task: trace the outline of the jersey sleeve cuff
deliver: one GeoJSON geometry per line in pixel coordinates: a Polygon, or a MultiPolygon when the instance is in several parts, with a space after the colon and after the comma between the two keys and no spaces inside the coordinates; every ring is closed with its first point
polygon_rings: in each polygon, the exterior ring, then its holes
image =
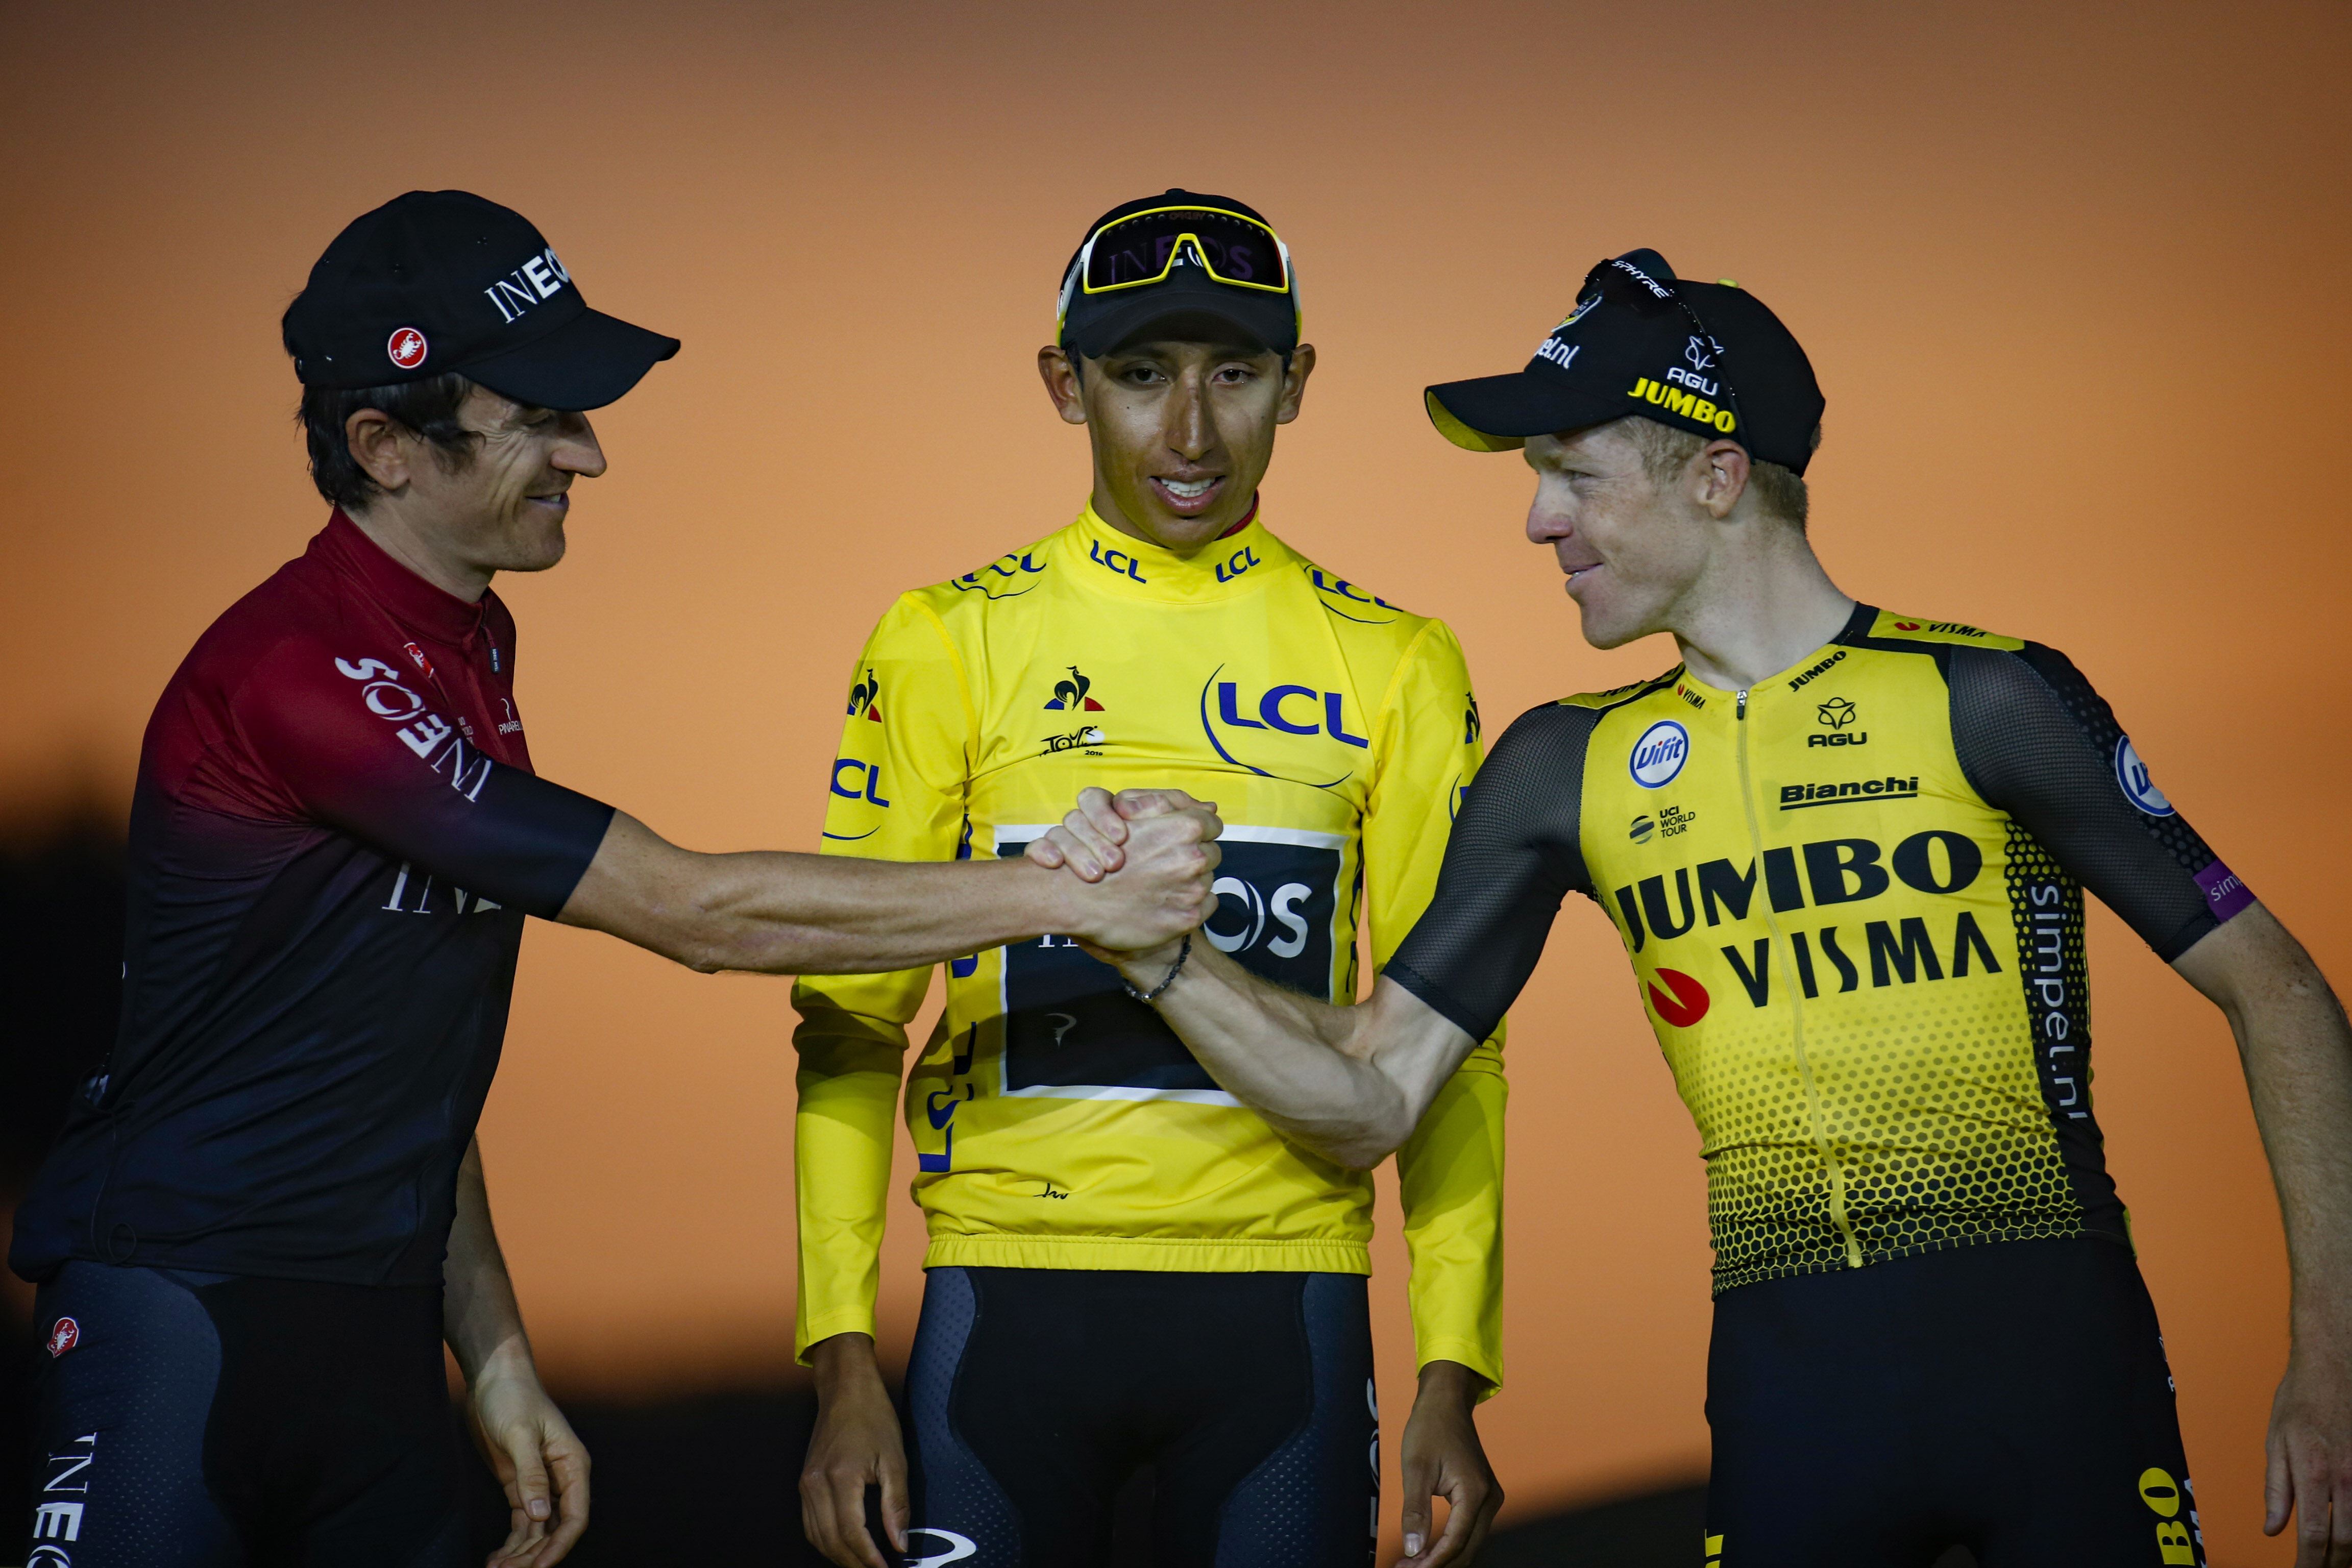
{"type": "Polygon", "coordinates": [[[1440,986],[1399,962],[1392,961],[1381,973],[1469,1035],[1474,1041],[1483,1041],[1493,1033],[1500,1016],[1486,1016],[1470,1009],[1440,986]]]}

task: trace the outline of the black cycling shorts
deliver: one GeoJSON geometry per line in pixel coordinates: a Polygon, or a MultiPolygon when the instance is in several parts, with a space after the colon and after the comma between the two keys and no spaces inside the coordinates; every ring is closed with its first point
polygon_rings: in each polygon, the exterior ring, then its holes
{"type": "Polygon", "coordinates": [[[913,1511],[908,1568],[1097,1568],[1109,1558],[1114,1499],[1139,1468],[1151,1470],[1151,1556],[1158,1568],[1368,1568],[1377,1536],[1378,1452],[1366,1279],[1354,1275],[1284,1272],[1217,1273],[932,1268],[905,1390],[913,1511]]]}
{"type": "Polygon", "coordinates": [[[2205,1561],[2158,1323],[2132,1256],[2117,1243],[2086,1237],[1974,1244],[1843,1270],[1741,1285],[1717,1299],[1706,1398],[1715,1454],[1707,1506],[1707,1563],[1724,1568],[1924,1568],[1954,1543],[1969,1547],[1983,1568],[2200,1568],[2205,1561]]]}
{"type": "Polygon", "coordinates": [[[470,1556],[441,1350],[441,1290],[437,1288],[373,1288],[197,1274],[70,1261],[38,1289],[37,1455],[28,1568],[459,1568],[470,1556]]]}

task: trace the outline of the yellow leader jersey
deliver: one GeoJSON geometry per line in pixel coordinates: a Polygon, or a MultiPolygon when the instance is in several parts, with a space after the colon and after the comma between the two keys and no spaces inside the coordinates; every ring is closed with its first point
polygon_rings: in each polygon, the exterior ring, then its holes
{"type": "Polygon", "coordinates": [[[1715,689],[1685,671],[1532,710],[1507,731],[1465,804],[1436,898],[1386,973],[1472,1032],[1517,994],[1566,891],[1591,896],[1617,926],[1664,1057],[1702,1136],[1719,1290],[1775,1276],[1847,1268],[1958,1244],[2092,1234],[2128,1242],[2092,1109],[2082,889],[2094,890],[2168,962],[2252,900],[2158,788],[2105,703],[2062,654],[1974,627],[1858,607],[1841,636],[1791,668],[1743,692],[1715,689]]]}
{"type": "MultiPolygon", "coordinates": [[[[1324,1000],[1355,998],[1358,931],[1368,923],[1376,964],[1409,930],[1432,894],[1458,795],[1480,764],[1479,718],[1458,644],[1444,623],[1409,614],[1297,554],[1255,518],[1189,561],[1115,531],[1089,508],[1063,531],[965,576],[902,596],[883,618],[855,669],[824,832],[824,852],[906,860],[1015,855],[1070,809],[1081,787],[1178,787],[1217,804],[1224,822],[1215,912],[1200,936],[1267,979],[1324,1000]]],[[[1289,1143],[1214,1082],[1152,1009],[1125,995],[1116,973],[1051,934],[949,963],[945,1016],[905,1081],[904,1111],[919,1157],[912,1192],[929,1227],[926,1266],[1370,1273],[1372,1181],[1289,1143]]],[[[798,1349],[842,1331],[871,1331],[902,1058],[929,971],[802,980],[796,1162],[801,1274],[798,1349]]],[[[1500,1193],[1505,1094],[1499,1016],[1398,1159],[1419,1358],[1456,1360],[1499,1384],[1500,1193]]]]}

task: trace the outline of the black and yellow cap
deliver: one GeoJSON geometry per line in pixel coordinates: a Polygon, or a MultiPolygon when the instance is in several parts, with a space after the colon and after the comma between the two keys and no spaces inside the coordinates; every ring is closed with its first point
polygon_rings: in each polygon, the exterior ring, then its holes
{"type": "Polygon", "coordinates": [[[1288,252],[1256,209],[1232,198],[1171,188],[1159,195],[1122,203],[1097,219],[1065,268],[1057,305],[1057,342],[1087,357],[1100,357],[1118,346],[1153,337],[1202,340],[1233,339],[1287,356],[1299,345],[1302,322],[1296,278],[1288,252]],[[1136,259],[1144,269],[1168,262],[1163,277],[1148,285],[1091,293],[1085,286],[1084,270],[1101,236],[1124,221],[1161,216],[1160,232],[1143,240],[1159,247],[1136,259]],[[1265,252],[1247,262],[1260,278],[1278,279],[1278,283],[1250,286],[1222,280],[1211,270],[1201,247],[1219,250],[1218,259],[1242,262],[1243,247],[1255,243],[1265,252]],[[1217,226],[1236,221],[1251,229],[1229,250],[1220,247],[1217,226]],[[1169,247],[1175,230],[1200,229],[1194,243],[1169,247]]]}
{"type": "Polygon", "coordinates": [[[1523,371],[1437,384],[1424,390],[1425,407],[1441,434],[1465,449],[1486,452],[1517,449],[1530,437],[1590,426],[1633,414],[1700,435],[1737,439],[1756,458],[1804,472],[1825,404],[1809,361],[1792,334],[1760,301],[1728,279],[1713,284],[1679,280],[1656,251],[1639,249],[1598,264],[1589,272],[1571,311],[1549,334],[1523,371]]]}

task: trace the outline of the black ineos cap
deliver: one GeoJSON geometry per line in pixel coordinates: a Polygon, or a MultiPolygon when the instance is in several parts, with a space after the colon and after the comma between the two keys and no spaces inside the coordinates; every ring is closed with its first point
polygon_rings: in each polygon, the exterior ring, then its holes
{"type": "Polygon", "coordinates": [[[1653,250],[1637,249],[1592,268],[1572,310],[1519,373],[1428,386],[1424,402],[1433,424],[1458,447],[1489,452],[1517,448],[1529,437],[1589,426],[1633,414],[1704,436],[1735,438],[1755,458],[1804,472],[1825,405],[1808,358],[1791,333],[1762,303],[1727,279],[1715,285],[1677,279],[1664,259],[1653,250]]]}
{"type": "Polygon", "coordinates": [[[468,193],[412,191],[356,219],[331,243],[282,320],[284,342],[303,385],[351,390],[404,383],[455,372],[518,403],[568,412],[603,407],[629,391],[655,363],[676,355],[681,343],[588,308],[574,279],[537,229],[517,212],[468,193]]]}
{"type": "Polygon", "coordinates": [[[1175,188],[1114,206],[1090,226],[1065,271],[1059,302],[1058,343],[1086,357],[1100,357],[1123,344],[1152,338],[1204,341],[1233,336],[1287,357],[1299,344],[1300,318],[1296,280],[1286,249],[1256,210],[1233,199],[1175,188]],[[1089,283],[1116,285],[1089,292],[1089,283]]]}

